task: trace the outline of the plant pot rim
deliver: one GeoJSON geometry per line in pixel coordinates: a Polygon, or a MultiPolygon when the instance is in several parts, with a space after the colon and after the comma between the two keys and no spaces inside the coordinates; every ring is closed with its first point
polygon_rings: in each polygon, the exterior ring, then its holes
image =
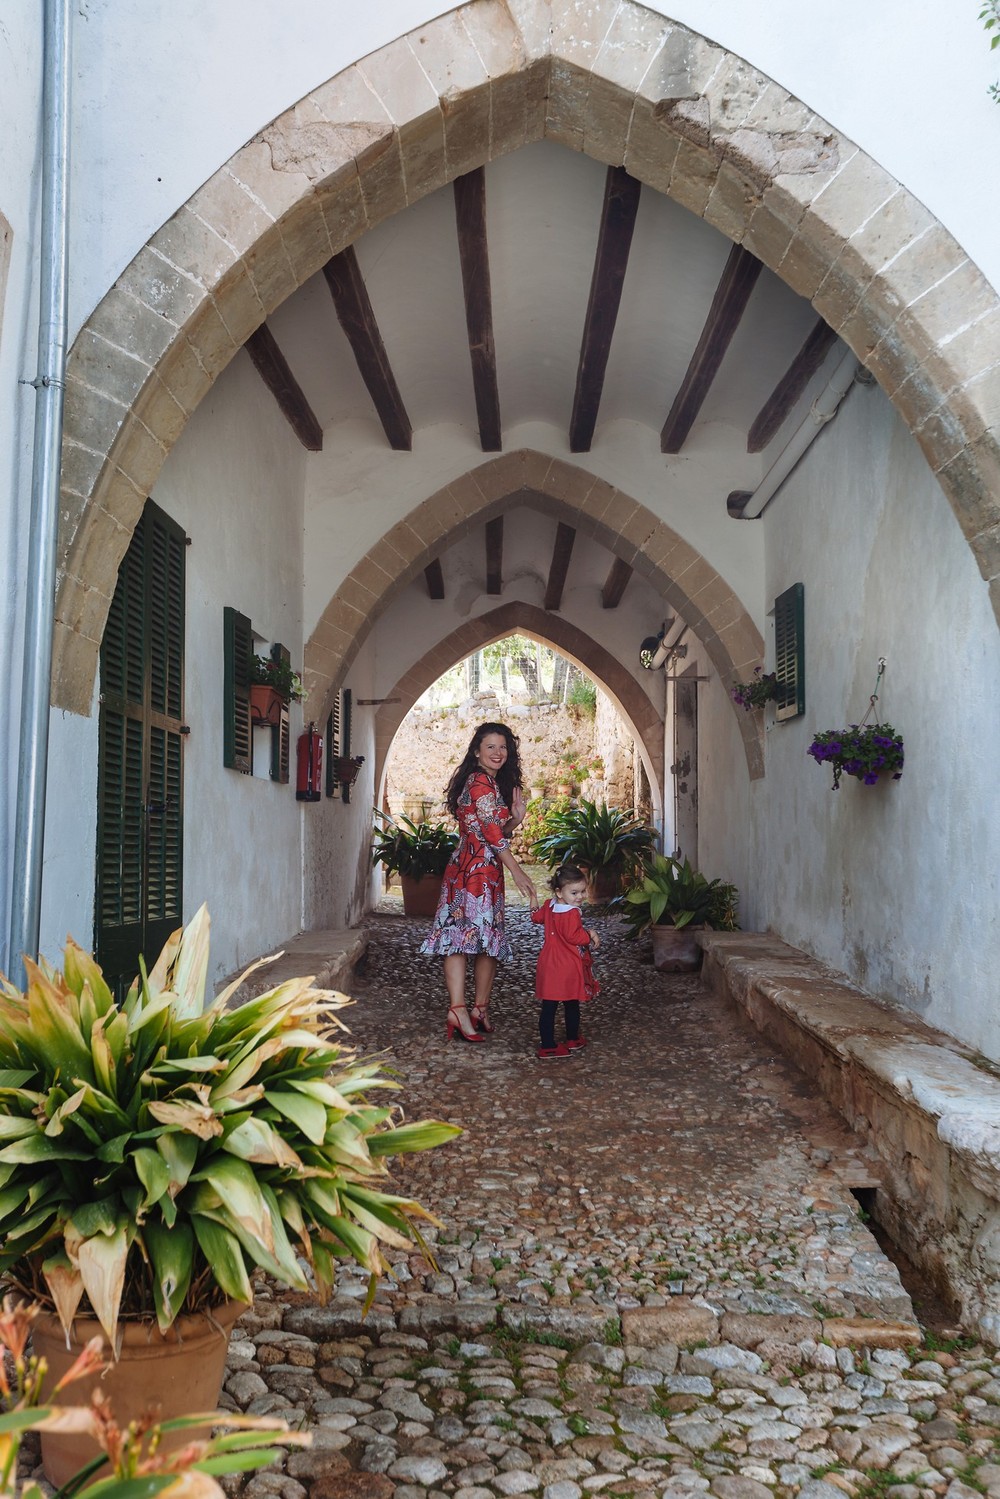
{"type": "MultiPolygon", "coordinates": [[[[124,1314],[119,1317],[117,1327],[119,1347],[127,1346],[134,1350],[147,1345],[154,1350],[166,1344],[190,1343],[206,1336],[206,1325],[210,1330],[209,1335],[212,1339],[220,1332],[226,1335],[241,1315],[249,1309],[249,1303],[228,1299],[221,1303],[198,1312],[180,1314],[164,1332],[160,1330],[153,1312],[146,1314],[124,1314]]],[[[99,1321],[92,1313],[74,1316],[70,1329],[70,1341],[82,1345],[95,1336],[101,1336],[107,1342],[107,1337],[99,1321]]],[[[66,1342],[66,1334],[57,1311],[45,1308],[39,1312],[34,1324],[44,1333],[61,1342],[66,1342]]]]}

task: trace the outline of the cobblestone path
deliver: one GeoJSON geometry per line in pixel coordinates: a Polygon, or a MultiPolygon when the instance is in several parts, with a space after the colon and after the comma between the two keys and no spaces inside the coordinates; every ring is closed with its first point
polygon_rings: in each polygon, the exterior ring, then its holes
{"type": "Polygon", "coordinates": [[[392,1253],[395,1273],[362,1320],[363,1278],[347,1272],[329,1306],[265,1288],[234,1334],[223,1404],[253,1412],[278,1411],[314,1430],[313,1449],[288,1455],[280,1470],[226,1482],[249,1499],[494,1499],[523,1494],[565,1499],[715,1495],[719,1499],[862,1499],[1000,1498],[1000,1355],[962,1341],[923,1338],[895,1269],[872,1239],[849,1189],[874,1184],[874,1162],[795,1070],[690,979],[658,975],[611,918],[598,917],[600,997],[583,1012],[589,1046],[568,1061],[543,1065],[535,1059],[534,957],[539,938],[522,908],[509,912],[517,962],[502,966],[495,993],[496,1034],[481,1045],[445,1044],[441,964],[416,956],[425,925],[404,920],[389,901],[371,920],[369,958],[354,982],[355,1007],[344,1015],[361,1050],[383,1053],[400,1077],[407,1117],[437,1116],[460,1122],[466,1131],[453,1145],[402,1162],[395,1181],[436,1213],[443,1225],[428,1235],[433,1255],[392,1253]]]}

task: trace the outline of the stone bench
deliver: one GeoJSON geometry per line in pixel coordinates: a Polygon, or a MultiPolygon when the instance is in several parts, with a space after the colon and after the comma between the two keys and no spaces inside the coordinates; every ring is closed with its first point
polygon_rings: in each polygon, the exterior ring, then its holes
{"type": "Polygon", "coordinates": [[[769,934],[706,932],[699,937],[705,954],[702,980],[713,992],[736,1003],[758,1029],[795,1062],[855,1130],[875,1148],[885,1171],[876,1195],[874,1215],[907,1256],[958,1304],[963,1325],[993,1345],[1000,1345],[1000,1079],[972,1048],[923,1022],[918,1016],[872,997],[841,974],[769,934]]]}
{"type": "MultiPolygon", "coordinates": [[[[292,978],[311,975],[318,987],[349,992],[354,969],[366,952],[368,943],[363,933],[353,929],[327,929],[302,933],[288,940],[280,949],[282,955],[253,973],[231,998],[229,1007],[234,1007],[292,978]]],[[[235,973],[216,985],[216,994],[239,975],[235,973]]]]}

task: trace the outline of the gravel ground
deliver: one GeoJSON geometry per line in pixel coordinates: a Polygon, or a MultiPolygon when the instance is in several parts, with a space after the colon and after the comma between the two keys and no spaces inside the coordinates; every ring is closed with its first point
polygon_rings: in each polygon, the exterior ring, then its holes
{"type": "Polygon", "coordinates": [[[400,1161],[395,1184],[438,1214],[426,1253],[390,1252],[394,1272],[362,1318],[365,1278],[347,1270],[330,1305],[264,1285],[232,1338],[222,1405],[256,1414],[277,1413],[313,1432],[313,1445],[260,1474],[223,1480],[230,1494],[250,1499],[498,1499],[524,1494],[546,1499],[696,1499],[702,1492],[720,1499],[955,1499],[1000,1498],[1000,1353],[916,1324],[910,1297],[864,1222],[851,1191],[877,1183],[877,1164],[794,1068],[689,978],[659,975],[606,915],[592,918],[603,939],[596,967],[603,992],[583,1013],[588,1048],[555,1065],[537,1062],[532,970],[539,936],[520,907],[509,912],[517,961],[501,968],[495,992],[496,1033],[481,1045],[445,1044],[445,1002],[439,962],[416,955],[426,924],[406,921],[389,898],[369,921],[369,955],[354,984],[355,1008],[345,1014],[360,1050],[380,1053],[400,1077],[407,1118],[442,1117],[461,1123],[465,1133],[448,1147],[400,1161]]]}
{"type": "Polygon", "coordinates": [[[916,1326],[910,1298],[864,1222],[850,1188],[875,1185],[877,1164],[797,1072],[689,978],[659,975],[607,916],[598,916],[600,997],[584,1013],[588,1048],[564,1063],[537,1062],[532,977],[538,935],[521,908],[509,912],[517,961],[501,968],[495,992],[496,1034],[477,1047],[444,1040],[445,1003],[439,964],[416,955],[425,924],[406,921],[390,898],[371,920],[369,958],[353,984],[356,1007],[346,1016],[360,1048],[384,1054],[402,1081],[407,1116],[455,1119],[466,1132],[450,1146],[403,1162],[396,1181],[440,1216],[428,1254],[393,1255],[395,1273],[362,1320],[363,1279],[347,1273],[328,1307],[266,1287],[236,1331],[223,1401],[246,1411],[279,1411],[314,1431],[314,1445],[273,1471],[230,1483],[249,1499],[492,1499],[534,1493],[544,1499],[713,1494],[720,1499],[843,1499],[843,1495],[912,1499],[1000,1497],[1000,1355],[916,1326]]]}

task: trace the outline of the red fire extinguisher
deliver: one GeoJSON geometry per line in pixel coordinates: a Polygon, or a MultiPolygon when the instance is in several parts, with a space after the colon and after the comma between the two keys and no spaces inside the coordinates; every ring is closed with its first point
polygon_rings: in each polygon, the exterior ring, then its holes
{"type": "Polygon", "coordinates": [[[322,744],[322,737],[314,728],[314,723],[310,722],[297,741],[297,763],[296,800],[313,802],[321,800],[322,744]]]}

